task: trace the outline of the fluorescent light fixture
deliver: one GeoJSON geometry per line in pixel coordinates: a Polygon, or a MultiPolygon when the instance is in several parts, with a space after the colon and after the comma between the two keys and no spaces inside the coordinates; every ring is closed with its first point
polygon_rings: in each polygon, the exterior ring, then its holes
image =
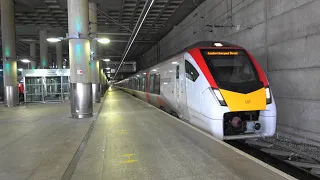
{"type": "Polygon", "coordinates": [[[173,60],[172,64],[178,64],[178,62],[174,61],[173,60]]]}
{"type": "Polygon", "coordinates": [[[48,43],[49,42],[54,42],[52,43],[57,42],[61,41],[61,39],[57,38],[47,38],[48,43]]]}
{"type": "Polygon", "coordinates": [[[26,63],[32,62],[30,60],[26,59],[22,59],[21,62],[26,63]]]}
{"type": "Polygon", "coordinates": [[[106,38],[100,38],[97,40],[99,43],[106,44],[110,43],[110,39],[106,38]]]}
{"type": "Polygon", "coordinates": [[[220,43],[214,43],[214,46],[220,47],[224,46],[220,43]]]}
{"type": "Polygon", "coordinates": [[[151,71],[155,72],[158,70],[154,69],[151,71]]]}
{"type": "Polygon", "coordinates": [[[4,70],[2,69],[0,69],[0,72],[4,70]]]}
{"type": "Polygon", "coordinates": [[[174,72],[171,70],[169,70],[169,72],[174,72]]]}
{"type": "Polygon", "coordinates": [[[165,82],[162,84],[166,84],[165,85],[169,83],[165,82]]]}
{"type": "Polygon", "coordinates": [[[110,71],[108,71],[107,74],[110,74],[110,71]]]}
{"type": "Polygon", "coordinates": [[[146,75],[146,73],[144,73],[142,74],[146,75]]]}
{"type": "Polygon", "coordinates": [[[105,59],[102,61],[108,62],[112,60],[109,59],[105,59]]]}
{"type": "Polygon", "coordinates": [[[20,71],[20,72],[24,70],[21,68],[19,68],[18,71],[20,71]]]}
{"type": "Polygon", "coordinates": [[[109,66],[108,68],[107,66],[106,70],[110,70],[109,66]]]}

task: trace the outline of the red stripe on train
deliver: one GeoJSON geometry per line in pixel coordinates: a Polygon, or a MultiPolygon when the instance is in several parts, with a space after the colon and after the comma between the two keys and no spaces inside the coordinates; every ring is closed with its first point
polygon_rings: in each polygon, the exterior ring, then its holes
{"type": "Polygon", "coordinates": [[[263,84],[265,87],[268,86],[268,81],[265,74],[263,70],[259,64],[251,54],[246,50],[245,50],[246,52],[249,56],[254,65],[259,77],[260,81],[264,83],[263,84]]]}
{"type": "Polygon", "coordinates": [[[197,48],[195,48],[188,51],[189,53],[193,58],[201,70],[205,77],[209,83],[211,87],[215,88],[219,88],[218,87],[208,67],[199,49],[197,48]]]}

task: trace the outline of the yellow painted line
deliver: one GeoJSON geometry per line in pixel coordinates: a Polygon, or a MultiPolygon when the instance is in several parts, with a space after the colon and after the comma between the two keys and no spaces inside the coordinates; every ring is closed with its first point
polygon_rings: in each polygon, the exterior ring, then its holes
{"type": "Polygon", "coordinates": [[[127,131],[125,130],[121,130],[117,132],[117,134],[122,135],[127,134],[127,131]]]}
{"type": "Polygon", "coordinates": [[[121,156],[125,157],[129,158],[128,159],[124,161],[119,162],[119,164],[128,164],[137,162],[138,160],[131,159],[132,156],[135,156],[135,154],[125,154],[121,156]]]}

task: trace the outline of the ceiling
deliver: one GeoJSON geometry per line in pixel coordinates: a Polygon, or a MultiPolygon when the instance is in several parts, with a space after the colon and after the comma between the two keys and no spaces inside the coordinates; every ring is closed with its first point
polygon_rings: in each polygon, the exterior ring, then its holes
{"type": "MultiPolygon", "coordinates": [[[[17,56],[29,56],[29,42],[39,39],[39,29],[48,29],[48,36],[66,36],[68,24],[67,7],[67,0],[14,0],[15,4],[15,18],[17,42],[17,56]]],[[[109,45],[100,45],[100,55],[109,58],[113,61],[119,61],[130,37],[132,31],[138,19],[146,1],[147,0],[88,0],[98,4],[98,32],[102,33],[112,41],[109,45]]],[[[136,61],[166,34],[172,29],[172,27],[184,19],[195,8],[205,0],[155,0],[155,1],[134,43],[126,59],[129,61],[136,61]]],[[[64,56],[68,59],[68,50],[67,43],[64,41],[64,56]]],[[[55,44],[49,44],[49,51],[55,54],[55,44]]],[[[39,44],[38,49],[39,52],[39,44]]]]}

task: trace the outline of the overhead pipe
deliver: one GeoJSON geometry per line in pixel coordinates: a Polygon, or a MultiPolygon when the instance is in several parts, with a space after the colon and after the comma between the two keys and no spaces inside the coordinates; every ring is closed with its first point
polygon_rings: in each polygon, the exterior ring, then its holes
{"type": "Polygon", "coordinates": [[[125,50],[120,64],[113,78],[114,80],[116,76],[127,55],[135,39],[138,34],[140,29],[143,24],[144,21],[154,2],[154,0],[147,0],[146,4],[145,4],[143,9],[135,26],[132,34],[127,45],[125,50]]]}

